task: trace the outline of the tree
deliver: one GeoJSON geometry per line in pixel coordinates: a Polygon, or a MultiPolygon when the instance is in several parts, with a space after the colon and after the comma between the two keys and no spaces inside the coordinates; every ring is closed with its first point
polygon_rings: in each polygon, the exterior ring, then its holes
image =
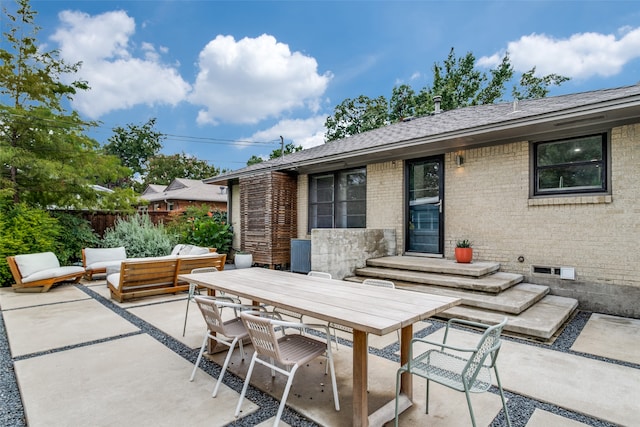
{"type": "Polygon", "coordinates": [[[381,127],[387,124],[387,102],[384,96],[373,99],[363,95],[353,99],[348,98],[334,108],[334,116],[329,116],[324,124],[327,129],[325,136],[326,142],[333,141],[381,127]]]}
{"type": "Polygon", "coordinates": [[[165,138],[164,134],[154,129],[157,118],[151,118],[145,124],[141,125],[128,124],[125,128],[118,126],[113,129],[114,135],[109,138],[107,143],[104,147],[106,153],[117,156],[121,161],[123,165],[131,169],[134,174],[144,175],[146,169],[150,158],[158,154],[162,146],[162,142],[165,138]]]}
{"type": "MultiPolygon", "coordinates": [[[[300,145],[296,146],[291,142],[284,145],[284,155],[290,154],[296,152],[300,151],[304,148],[300,145]]],[[[260,156],[253,155],[247,162],[247,166],[249,166],[263,162],[263,160],[260,156]]],[[[273,150],[270,155],[268,159],[274,159],[282,157],[282,149],[278,148],[273,150]]]]}
{"type": "Polygon", "coordinates": [[[150,158],[143,183],[143,188],[150,184],[155,184],[168,185],[176,178],[203,179],[218,175],[220,173],[220,169],[208,164],[205,160],[200,160],[195,157],[187,155],[183,153],[171,155],[164,155],[160,154],[150,158]]]}
{"type": "Polygon", "coordinates": [[[11,198],[14,203],[24,202],[31,206],[42,207],[54,205],[60,207],[96,207],[100,202],[100,196],[91,185],[103,181],[114,180],[128,172],[118,164],[117,158],[102,155],[97,142],[84,134],[96,123],[83,121],[75,111],[67,112],[64,105],[79,90],[89,90],[87,82],[79,80],[67,84],[62,81],[64,77],[75,74],[80,69],[80,63],[68,64],[58,58],[58,51],[42,51],[38,45],[36,37],[40,29],[35,23],[36,12],[31,9],[28,0],[17,0],[17,9],[14,16],[3,7],[4,42],[0,51],[0,94],[3,101],[0,105],[0,122],[2,126],[0,133],[0,196],[11,198]]]}
{"type": "MultiPolygon", "coordinates": [[[[422,88],[417,95],[409,85],[401,85],[392,89],[392,96],[387,110],[382,107],[384,96],[373,100],[365,96],[352,99],[347,99],[335,107],[333,116],[329,116],[324,124],[327,129],[324,141],[329,142],[397,122],[407,117],[431,114],[435,110],[434,97],[440,96],[440,108],[445,111],[468,106],[494,103],[503,100],[507,84],[513,80],[514,72],[507,53],[502,59],[501,63],[487,73],[476,69],[476,57],[470,52],[461,57],[456,57],[453,47],[443,64],[435,62],[432,69],[433,74],[432,85],[422,88]]],[[[519,85],[513,87],[512,96],[517,99],[530,99],[544,97],[549,93],[549,86],[560,85],[570,78],[554,74],[541,77],[535,77],[535,67],[520,76],[519,85]]]]}

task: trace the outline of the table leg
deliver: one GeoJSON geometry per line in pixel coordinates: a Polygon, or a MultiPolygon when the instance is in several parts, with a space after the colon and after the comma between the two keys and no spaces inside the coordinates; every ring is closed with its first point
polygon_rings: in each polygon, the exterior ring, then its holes
{"type": "MultiPolygon", "coordinates": [[[[411,340],[413,337],[413,325],[409,325],[402,328],[401,331],[400,354],[400,364],[401,366],[405,364],[409,361],[410,346],[411,340]]],[[[400,392],[412,400],[412,393],[413,389],[412,382],[413,376],[406,372],[401,375],[401,381],[400,392]]]]}
{"type": "Polygon", "coordinates": [[[368,364],[367,366],[368,359],[367,336],[366,332],[355,330],[353,332],[353,419],[352,426],[368,426],[368,397],[367,393],[368,385],[368,364]]]}

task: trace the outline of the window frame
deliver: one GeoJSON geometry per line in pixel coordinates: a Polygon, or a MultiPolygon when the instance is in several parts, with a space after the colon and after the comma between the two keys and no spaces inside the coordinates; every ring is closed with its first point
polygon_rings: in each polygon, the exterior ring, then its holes
{"type": "Polygon", "coordinates": [[[574,197],[583,195],[606,194],[610,194],[611,190],[611,176],[610,151],[611,147],[610,132],[603,131],[586,134],[574,135],[550,140],[538,141],[530,143],[530,163],[531,167],[530,180],[530,193],[532,198],[557,197],[574,197]],[[563,190],[540,190],[539,185],[539,179],[541,171],[563,166],[586,165],[594,162],[587,162],[587,161],[575,163],[570,162],[541,166],[538,165],[538,152],[539,148],[547,144],[555,144],[565,142],[570,143],[578,139],[588,138],[589,137],[601,137],[602,159],[594,163],[596,163],[602,167],[602,185],[597,188],[585,188],[581,187],[577,188],[568,187],[563,190]]]}
{"type": "MultiPolygon", "coordinates": [[[[366,204],[367,200],[366,187],[367,169],[365,165],[361,167],[352,168],[309,175],[308,190],[308,232],[315,228],[321,229],[350,228],[366,228],[366,204]],[[350,173],[362,173],[365,179],[364,184],[364,198],[360,199],[349,200],[341,197],[339,184],[341,177],[345,177],[350,173]],[[351,203],[364,203],[364,213],[360,215],[364,218],[364,225],[356,227],[349,227],[348,220],[349,214],[343,215],[347,224],[344,226],[337,226],[339,217],[341,211],[348,211],[348,205],[351,203]],[[317,196],[314,203],[313,191],[315,182],[314,179],[323,178],[328,178],[330,176],[332,180],[332,198],[330,202],[326,201],[317,202],[317,196]],[[331,227],[318,227],[317,212],[314,215],[314,208],[321,205],[331,206],[331,227]]],[[[350,192],[344,191],[345,195],[350,192]]]]}

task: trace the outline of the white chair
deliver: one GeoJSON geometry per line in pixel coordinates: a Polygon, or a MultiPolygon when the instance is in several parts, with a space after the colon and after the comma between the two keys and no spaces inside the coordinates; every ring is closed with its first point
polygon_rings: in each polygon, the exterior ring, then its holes
{"type": "MultiPolygon", "coordinates": [[[[297,319],[299,322],[303,322],[303,314],[284,308],[274,307],[273,312],[290,317],[297,319]]],[[[330,273],[321,272],[317,271],[309,271],[306,275],[316,277],[327,279],[333,279],[330,273]]]]}
{"type": "Polygon", "coordinates": [[[256,310],[256,306],[238,304],[222,301],[218,297],[200,296],[195,296],[194,298],[202,314],[207,325],[207,329],[196,361],[189,381],[193,381],[209,339],[212,339],[219,343],[229,347],[227,354],[217,381],[212,393],[212,397],[216,397],[220,385],[229,363],[231,356],[236,344],[239,343],[242,360],[244,360],[244,354],[242,340],[249,336],[240,318],[236,316],[232,319],[224,322],[221,316],[221,308],[226,306],[235,310],[256,310]]]}
{"type": "Polygon", "coordinates": [[[429,397],[429,382],[433,381],[455,390],[465,393],[472,424],[475,427],[476,424],[469,393],[479,393],[487,391],[492,386],[491,375],[491,369],[493,368],[501,397],[507,425],[511,426],[504,395],[500,380],[496,363],[501,343],[500,335],[507,322],[506,316],[501,323],[493,326],[457,319],[450,319],[447,324],[442,343],[418,338],[412,338],[409,355],[409,362],[401,367],[397,372],[396,389],[395,427],[398,427],[398,402],[400,378],[404,372],[426,378],[426,413],[428,413],[429,397]],[[464,348],[446,344],[450,327],[455,324],[459,324],[485,330],[476,346],[472,348],[464,348]],[[424,343],[433,345],[439,348],[429,350],[414,358],[413,353],[413,347],[415,343],[424,343]],[[468,356],[460,355],[467,352],[468,356]]]}
{"type": "MultiPolygon", "coordinates": [[[[190,282],[189,285],[188,295],[183,328],[183,332],[182,336],[184,337],[186,332],[186,327],[189,308],[189,304],[193,299],[196,293],[199,295],[200,291],[197,284],[190,282]]],[[[237,304],[241,304],[240,299],[236,297],[228,296],[222,291],[217,291],[217,295],[219,299],[224,300],[237,304]]],[[[212,272],[216,272],[219,270],[215,267],[204,267],[202,268],[198,268],[191,270],[191,274],[208,273],[212,272]]]]}
{"type": "Polygon", "coordinates": [[[274,423],[274,427],[278,425],[297,369],[319,356],[327,357],[332,382],[335,411],[340,410],[334,364],[329,341],[329,331],[326,325],[287,322],[271,318],[259,312],[241,312],[240,315],[254,347],[254,352],[234,415],[238,417],[249,383],[256,362],[271,368],[272,376],[276,376],[274,370],[288,377],[274,423]],[[324,331],[326,337],[324,341],[305,335],[297,334],[285,335],[285,328],[303,329],[308,328],[320,329],[324,331]],[[280,338],[276,336],[276,329],[281,329],[283,334],[280,338]]]}

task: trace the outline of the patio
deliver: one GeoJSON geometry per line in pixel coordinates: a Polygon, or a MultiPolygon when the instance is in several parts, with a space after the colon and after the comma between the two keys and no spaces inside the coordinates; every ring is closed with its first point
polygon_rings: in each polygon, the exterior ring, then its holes
{"type": "MultiPolygon", "coordinates": [[[[215,363],[205,362],[192,383],[188,381],[204,331],[204,323],[195,305],[190,306],[186,336],[181,335],[187,294],[157,297],[122,303],[111,301],[104,279],[88,283],[60,285],[43,294],[14,293],[10,288],[0,288],[2,373],[0,424],[37,426],[62,425],[235,425],[240,426],[271,425],[285,381],[279,375],[272,381],[268,370],[256,368],[241,417],[235,421],[233,414],[252,351],[251,346],[245,346],[245,362],[241,361],[237,348],[217,398],[210,396],[224,353],[210,356],[215,363]],[[23,401],[15,403],[19,392],[23,401]]],[[[640,407],[640,321],[583,312],[579,312],[553,344],[547,345],[506,337],[498,360],[513,426],[592,426],[635,425],[640,407]]],[[[334,411],[328,377],[324,376],[324,361],[318,359],[297,374],[287,404],[282,425],[310,425],[349,426],[351,418],[351,335],[341,334],[339,351],[334,351],[341,405],[341,412],[334,411]]],[[[424,382],[414,379],[414,406],[402,414],[400,425],[469,426],[470,422],[464,395],[432,384],[430,414],[424,415],[424,382]]],[[[382,337],[370,336],[369,406],[374,409],[393,396],[396,370],[398,366],[398,346],[395,332],[382,337]]],[[[478,425],[504,425],[499,395],[494,392],[472,396],[478,425]]],[[[441,335],[442,321],[430,319],[414,326],[416,336],[441,335]]],[[[455,342],[462,344],[474,339],[475,332],[456,331],[455,342]]]]}

